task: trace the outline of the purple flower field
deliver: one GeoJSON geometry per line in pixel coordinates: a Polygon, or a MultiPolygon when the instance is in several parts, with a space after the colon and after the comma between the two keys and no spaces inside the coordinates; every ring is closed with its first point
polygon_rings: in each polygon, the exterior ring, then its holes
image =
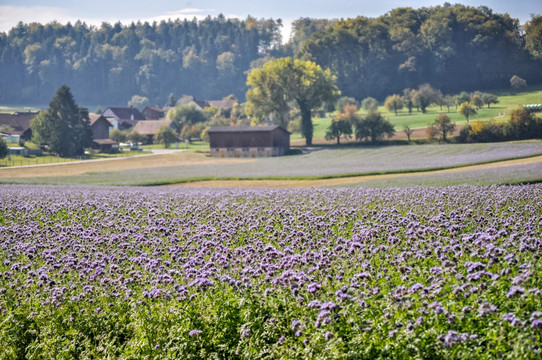
{"type": "Polygon", "coordinates": [[[0,359],[97,359],[222,359],[303,358],[320,359],[429,358],[462,359],[539,359],[542,352],[542,186],[442,187],[391,188],[383,189],[201,190],[27,186],[1,186],[0,201],[0,359]]]}

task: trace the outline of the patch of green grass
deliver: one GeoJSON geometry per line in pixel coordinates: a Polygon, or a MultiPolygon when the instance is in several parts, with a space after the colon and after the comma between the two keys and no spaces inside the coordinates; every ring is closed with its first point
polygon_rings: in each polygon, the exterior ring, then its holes
{"type": "Polygon", "coordinates": [[[20,105],[0,105],[0,113],[4,113],[25,112],[35,112],[43,109],[44,107],[43,106],[33,105],[24,106],[20,105]]]}

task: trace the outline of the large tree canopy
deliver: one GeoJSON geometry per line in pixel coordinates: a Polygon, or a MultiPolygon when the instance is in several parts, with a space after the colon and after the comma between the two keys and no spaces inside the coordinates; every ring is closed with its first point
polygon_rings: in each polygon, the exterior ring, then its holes
{"type": "Polygon", "coordinates": [[[247,113],[260,117],[274,113],[282,119],[290,104],[299,108],[301,115],[301,129],[307,145],[312,145],[313,129],[311,111],[325,104],[331,104],[335,102],[339,92],[335,84],[335,78],[328,69],[324,70],[318,65],[311,61],[293,60],[289,58],[281,58],[267,62],[263,67],[254,69],[248,74],[247,84],[250,88],[247,93],[247,113]]]}
{"type": "Polygon", "coordinates": [[[48,109],[39,113],[37,117],[32,120],[31,125],[33,133],[34,141],[40,144],[47,145],[51,151],[63,156],[71,156],[83,154],[85,148],[91,145],[92,138],[87,109],[77,106],[71,93],[70,88],[66,85],[62,85],[57,91],[50,103],[48,109]]]}

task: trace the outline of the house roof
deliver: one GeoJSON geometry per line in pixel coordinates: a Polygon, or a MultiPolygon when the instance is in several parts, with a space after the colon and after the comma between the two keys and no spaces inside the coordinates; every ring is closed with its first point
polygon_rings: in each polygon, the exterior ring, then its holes
{"type": "Polygon", "coordinates": [[[101,119],[102,119],[108,122],[110,127],[114,126],[109,123],[109,121],[103,115],[99,114],[89,114],[90,124],[92,126],[96,123],[101,119]]]}
{"type": "Polygon", "coordinates": [[[270,132],[280,128],[281,129],[289,133],[288,131],[279,125],[273,125],[271,126],[226,126],[212,127],[208,129],[207,133],[226,133],[247,132],[270,132]]]}
{"type": "Polygon", "coordinates": [[[7,132],[11,135],[21,135],[30,129],[30,124],[31,120],[37,116],[39,112],[23,112],[19,113],[18,112],[11,114],[0,114],[0,125],[7,125],[14,130],[7,132]]]}
{"type": "Polygon", "coordinates": [[[170,127],[174,124],[172,120],[143,120],[137,122],[133,128],[133,131],[143,135],[155,135],[162,126],[170,127]]]}
{"type": "Polygon", "coordinates": [[[133,116],[133,120],[144,120],[146,119],[144,115],[138,110],[136,108],[114,107],[108,107],[104,113],[108,110],[112,112],[117,118],[124,120],[132,120],[132,114],[133,116]]]}
{"type": "Polygon", "coordinates": [[[218,108],[221,109],[231,109],[236,105],[238,104],[238,100],[207,100],[207,104],[208,102],[209,106],[213,106],[218,108]]]}

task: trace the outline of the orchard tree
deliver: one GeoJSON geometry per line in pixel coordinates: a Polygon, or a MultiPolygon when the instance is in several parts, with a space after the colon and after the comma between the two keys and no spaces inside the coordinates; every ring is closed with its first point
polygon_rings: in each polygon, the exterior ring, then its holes
{"type": "Polygon", "coordinates": [[[476,93],[471,96],[470,103],[476,107],[477,109],[481,109],[483,107],[484,103],[483,99],[481,95],[476,93]]]}
{"type": "Polygon", "coordinates": [[[173,120],[180,130],[184,125],[189,124],[191,125],[194,124],[207,121],[207,117],[205,115],[202,111],[197,109],[195,105],[191,104],[183,104],[169,110],[166,116],[166,120],[173,120]]]}
{"type": "Polygon", "coordinates": [[[432,126],[434,129],[436,133],[441,135],[444,142],[448,141],[447,139],[447,135],[451,133],[455,130],[455,123],[453,123],[448,115],[444,114],[440,114],[435,120],[432,126]]]}
{"type": "Polygon", "coordinates": [[[404,125],[403,128],[403,130],[405,134],[406,135],[409,142],[410,142],[411,138],[411,136],[413,133],[413,129],[410,128],[409,125],[404,125]]]}
{"type": "Polygon", "coordinates": [[[396,116],[397,116],[397,111],[401,109],[402,109],[404,104],[403,99],[400,95],[394,94],[395,95],[388,96],[385,101],[384,105],[388,111],[392,112],[393,111],[394,111],[396,116]]]}
{"type": "Polygon", "coordinates": [[[364,109],[369,112],[373,112],[377,111],[378,107],[378,101],[374,98],[372,97],[368,97],[363,100],[361,105],[363,109],[364,109]]]}
{"type": "Polygon", "coordinates": [[[495,104],[499,103],[498,97],[496,95],[489,93],[482,93],[482,96],[481,94],[484,103],[487,104],[489,110],[491,104],[495,104]]]}
{"type": "Polygon", "coordinates": [[[473,115],[477,114],[477,111],[474,106],[473,106],[468,102],[463,102],[460,106],[457,112],[466,117],[467,122],[469,122],[469,118],[472,114],[473,115]]]}
{"type": "Polygon", "coordinates": [[[359,102],[355,99],[356,98],[343,96],[344,97],[340,97],[337,101],[335,109],[339,113],[343,112],[346,105],[354,105],[359,108],[359,102]]]}
{"type": "Polygon", "coordinates": [[[428,84],[424,84],[419,86],[418,90],[414,91],[413,100],[414,106],[419,106],[420,110],[421,108],[422,113],[426,113],[426,108],[430,105],[435,102],[437,97],[440,92],[432,87],[428,84]]]}
{"type": "Polygon", "coordinates": [[[274,112],[281,115],[287,112],[291,102],[301,111],[301,131],[307,145],[312,145],[313,127],[311,114],[312,110],[320,107],[324,104],[334,104],[339,91],[335,83],[335,78],[328,69],[324,70],[318,65],[311,61],[293,60],[289,58],[279,58],[266,63],[260,68],[253,68],[247,76],[247,84],[250,88],[247,92],[247,114],[262,117],[274,112]]]}
{"type": "Polygon", "coordinates": [[[344,136],[345,138],[349,139],[352,134],[352,126],[361,120],[357,114],[359,110],[357,106],[353,104],[346,104],[344,107],[342,112],[338,114],[334,117],[330,126],[329,126],[325,135],[325,139],[328,140],[337,139],[337,145],[340,145],[340,138],[344,136]]]}
{"type": "Polygon", "coordinates": [[[125,131],[120,130],[116,129],[112,129],[109,135],[109,138],[114,141],[119,143],[123,143],[126,142],[127,138],[127,132],[125,131]]]}
{"type": "Polygon", "coordinates": [[[48,109],[39,113],[38,116],[31,121],[31,127],[33,131],[34,142],[43,145],[47,145],[51,151],[63,157],[79,155],[83,154],[85,147],[90,147],[92,140],[92,133],[87,109],[77,106],[68,86],[64,84],[57,91],[49,105],[48,109]]]}
{"type": "Polygon", "coordinates": [[[370,139],[371,143],[375,144],[377,140],[382,139],[385,134],[389,138],[393,136],[395,132],[393,125],[387,120],[378,112],[371,112],[363,117],[362,120],[356,123],[355,136],[357,140],[362,140],[366,138],[370,139]]]}

